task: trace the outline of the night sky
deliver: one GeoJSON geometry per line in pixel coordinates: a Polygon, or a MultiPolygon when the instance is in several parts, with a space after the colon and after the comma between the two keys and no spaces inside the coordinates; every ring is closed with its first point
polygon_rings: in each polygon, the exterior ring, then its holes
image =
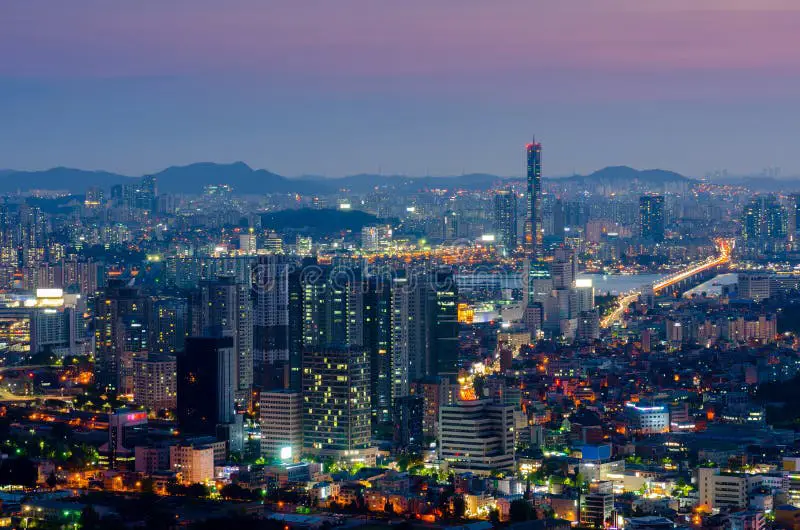
{"type": "Polygon", "coordinates": [[[760,172],[766,166],[782,166],[782,175],[800,175],[800,3],[795,0],[291,0],[215,0],[6,0],[0,4],[0,168],[41,169],[59,165],[136,174],[197,161],[242,161],[286,175],[317,174],[336,176],[364,172],[443,175],[477,171],[516,176],[524,171],[524,145],[534,133],[544,144],[544,175],[582,174],[607,165],[626,164],[641,168],[661,167],[696,176],[723,167],[734,173],[760,172]]]}

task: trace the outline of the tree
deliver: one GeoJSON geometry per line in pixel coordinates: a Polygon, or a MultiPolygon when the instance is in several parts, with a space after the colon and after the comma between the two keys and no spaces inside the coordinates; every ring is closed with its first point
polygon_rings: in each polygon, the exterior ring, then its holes
{"type": "Polygon", "coordinates": [[[220,490],[220,494],[223,498],[227,499],[244,500],[249,500],[253,499],[253,495],[251,490],[246,489],[237,484],[227,484],[220,490]]]}
{"type": "Polygon", "coordinates": [[[500,523],[500,514],[498,508],[494,508],[490,510],[489,515],[489,519],[493,526],[493,527],[497,527],[500,523]]]}
{"type": "Polygon", "coordinates": [[[54,489],[56,487],[57,483],[57,479],[54,472],[51,471],[51,472],[46,480],[46,484],[50,489],[54,489]]]}
{"type": "Polygon", "coordinates": [[[5,485],[12,485],[23,486],[29,488],[35,487],[38,479],[38,468],[28,458],[5,459],[0,466],[0,484],[5,485]]]}
{"type": "Polygon", "coordinates": [[[510,519],[512,523],[521,522],[536,519],[536,514],[530,503],[522,499],[518,499],[510,502],[510,519]]]}
{"type": "Polygon", "coordinates": [[[457,495],[452,498],[453,506],[453,516],[458,519],[463,519],[465,515],[466,511],[466,505],[464,497],[461,495],[457,495]]]}
{"type": "Polygon", "coordinates": [[[199,483],[195,483],[190,485],[186,489],[186,495],[189,497],[199,498],[203,498],[208,496],[209,492],[208,488],[204,485],[199,483]]]}
{"type": "Polygon", "coordinates": [[[388,500],[387,500],[384,507],[384,512],[385,512],[389,515],[394,515],[395,513],[392,503],[388,500]]]}
{"type": "Polygon", "coordinates": [[[582,473],[578,472],[575,477],[575,486],[578,488],[580,492],[584,492],[585,478],[582,473]]]}
{"type": "Polygon", "coordinates": [[[141,483],[140,491],[144,494],[154,494],[155,492],[154,487],[154,483],[153,479],[148,477],[143,479],[141,483]]]}
{"type": "Polygon", "coordinates": [[[79,525],[82,530],[98,530],[100,527],[100,516],[94,509],[92,505],[86,505],[80,514],[79,525]]]}

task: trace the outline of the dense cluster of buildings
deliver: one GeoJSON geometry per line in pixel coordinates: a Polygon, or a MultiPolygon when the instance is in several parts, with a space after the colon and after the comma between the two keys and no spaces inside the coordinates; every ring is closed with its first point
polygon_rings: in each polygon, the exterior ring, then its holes
{"type": "MultiPolygon", "coordinates": [[[[38,496],[3,506],[10,516],[68,523],[87,506],[87,491],[156,493],[169,498],[198,494],[220,504],[238,501],[289,526],[320,527],[347,512],[435,527],[475,518],[497,525],[545,519],[544,528],[760,528],[800,525],[800,444],[795,433],[797,399],[791,388],[800,371],[797,321],[800,279],[794,272],[796,196],[760,196],[699,181],[631,181],[622,187],[600,180],[587,190],[570,179],[542,181],[542,144],[534,141],[526,146],[527,177],[478,190],[452,182],[442,188],[343,190],[317,197],[291,193],[240,197],[226,184],[207,186],[202,195],[159,194],[157,177],[145,177],[109,190],[92,188],[82,197],[8,197],[0,209],[0,388],[9,420],[8,462],[35,457],[39,488],[65,492],[58,502],[38,496]],[[733,256],[684,278],[681,273],[719,254],[717,238],[736,242],[733,256]],[[275,220],[286,212],[304,212],[301,224],[275,220]],[[370,219],[354,226],[341,223],[356,211],[370,219]],[[31,433],[43,443],[36,453],[31,433]]],[[[94,499],[99,512],[120,513],[112,501],[94,499]]]]}

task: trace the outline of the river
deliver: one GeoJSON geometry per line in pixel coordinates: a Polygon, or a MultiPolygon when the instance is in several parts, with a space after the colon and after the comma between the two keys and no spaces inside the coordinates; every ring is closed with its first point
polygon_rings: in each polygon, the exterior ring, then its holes
{"type": "Polygon", "coordinates": [[[592,279],[596,295],[617,295],[621,293],[640,288],[644,285],[652,284],[667,276],[662,274],[650,274],[652,273],[627,275],[617,274],[610,275],[606,274],[599,274],[582,273],[578,274],[578,279],[592,279]]]}

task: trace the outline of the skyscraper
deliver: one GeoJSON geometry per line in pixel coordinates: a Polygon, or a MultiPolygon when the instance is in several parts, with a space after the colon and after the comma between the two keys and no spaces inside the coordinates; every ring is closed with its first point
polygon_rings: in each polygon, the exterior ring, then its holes
{"type": "Polygon", "coordinates": [[[286,257],[277,255],[266,255],[259,258],[253,269],[254,325],[253,349],[254,355],[254,370],[259,373],[261,383],[266,389],[286,388],[290,386],[290,377],[291,371],[289,349],[290,338],[289,293],[289,278],[293,265],[286,257]]]}
{"type": "Polygon", "coordinates": [[[302,452],[302,439],[303,398],[300,392],[284,389],[260,392],[260,412],[261,446],[260,453],[263,457],[288,462],[299,462],[302,452]]]}
{"type": "Polygon", "coordinates": [[[181,430],[191,434],[208,435],[216,435],[219,424],[231,424],[234,418],[235,362],[233,337],[191,337],[186,340],[185,350],[177,356],[178,419],[181,430]]]}
{"type": "Polygon", "coordinates": [[[177,372],[176,361],[174,357],[166,355],[152,354],[135,359],[133,363],[134,367],[133,386],[134,403],[152,411],[160,411],[166,409],[175,409],[177,404],[177,393],[176,384],[177,372]]]}
{"type": "Polygon", "coordinates": [[[391,277],[387,276],[374,276],[366,280],[366,287],[363,304],[364,310],[364,346],[369,353],[371,378],[370,389],[371,406],[373,419],[378,422],[385,422],[390,420],[391,416],[392,377],[391,366],[391,358],[392,316],[391,305],[392,298],[391,277]]]}
{"type": "Polygon", "coordinates": [[[237,283],[233,275],[222,275],[213,280],[202,280],[193,302],[193,324],[192,335],[197,336],[226,336],[233,337],[237,368],[237,388],[241,395],[248,395],[253,384],[253,318],[249,284],[237,283]]]}
{"type": "Polygon", "coordinates": [[[517,243],[517,196],[513,191],[507,190],[500,190],[495,193],[494,200],[494,228],[496,240],[504,249],[507,252],[513,251],[516,247],[517,243]]]}
{"type": "Polygon", "coordinates": [[[800,228],[800,206],[800,194],[794,193],[789,195],[787,207],[789,236],[794,240],[796,240],[796,236],[800,228]]]}
{"type": "Polygon", "coordinates": [[[641,232],[641,237],[652,241],[659,242],[664,240],[665,219],[664,202],[664,197],[660,195],[648,195],[640,197],[639,208],[639,212],[641,232]]]}
{"type": "Polygon", "coordinates": [[[422,273],[409,268],[404,275],[392,279],[391,320],[392,325],[391,346],[391,394],[392,400],[408,395],[410,382],[423,377],[426,373],[427,349],[426,319],[427,299],[426,291],[427,282],[422,273]]]}
{"type": "Polygon", "coordinates": [[[134,202],[133,207],[140,209],[147,210],[152,212],[156,209],[157,199],[157,180],[155,176],[150,175],[141,177],[139,185],[135,188],[134,197],[134,202]]]}
{"type": "Polygon", "coordinates": [[[305,453],[342,460],[354,457],[374,461],[374,451],[368,451],[370,439],[370,365],[367,353],[363,348],[354,349],[335,347],[311,349],[305,352],[303,358],[303,444],[305,453]]]}
{"type": "Polygon", "coordinates": [[[426,375],[433,375],[450,378],[453,383],[456,379],[459,371],[459,327],[457,305],[458,307],[458,291],[453,272],[449,270],[439,270],[431,273],[430,308],[430,323],[428,327],[430,334],[429,344],[430,349],[429,360],[429,367],[426,375]]]}
{"type": "Polygon", "coordinates": [[[412,395],[399,398],[394,405],[393,419],[394,433],[394,443],[396,448],[400,451],[406,451],[415,452],[421,450],[423,446],[423,420],[425,408],[423,395],[412,395]]]}
{"type": "Polygon", "coordinates": [[[788,236],[789,216],[787,210],[772,196],[764,205],[765,212],[764,216],[766,225],[766,234],[768,238],[776,240],[785,240],[788,236]]]}
{"type": "Polygon", "coordinates": [[[439,457],[448,463],[448,469],[456,473],[470,472],[478,475],[487,476],[494,471],[503,471],[512,470],[515,464],[514,421],[514,407],[510,405],[497,405],[488,400],[461,401],[440,407],[439,436],[439,457]]]}
{"type": "Polygon", "coordinates": [[[187,312],[187,302],[185,298],[170,297],[168,298],[160,298],[154,302],[150,316],[150,334],[151,352],[172,354],[183,350],[187,332],[188,317],[187,312]]]}
{"type": "Polygon", "coordinates": [[[133,358],[137,353],[149,351],[148,332],[148,300],[142,295],[137,287],[130,286],[121,278],[111,278],[108,283],[106,290],[96,301],[94,324],[95,331],[97,382],[104,388],[126,393],[132,392],[133,358]]]}
{"type": "Polygon", "coordinates": [[[746,244],[752,246],[763,243],[767,240],[779,241],[784,240],[789,236],[789,211],[781,205],[774,195],[756,197],[744,207],[742,217],[742,235],[746,244]]]}
{"type": "Polygon", "coordinates": [[[530,256],[538,256],[541,251],[543,239],[543,232],[541,198],[541,170],[542,144],[535,141],[526,145],[527,155],[527,190],[526,194],[527,206],[527,215],[525,225],[525,247],[530,256]]]}

